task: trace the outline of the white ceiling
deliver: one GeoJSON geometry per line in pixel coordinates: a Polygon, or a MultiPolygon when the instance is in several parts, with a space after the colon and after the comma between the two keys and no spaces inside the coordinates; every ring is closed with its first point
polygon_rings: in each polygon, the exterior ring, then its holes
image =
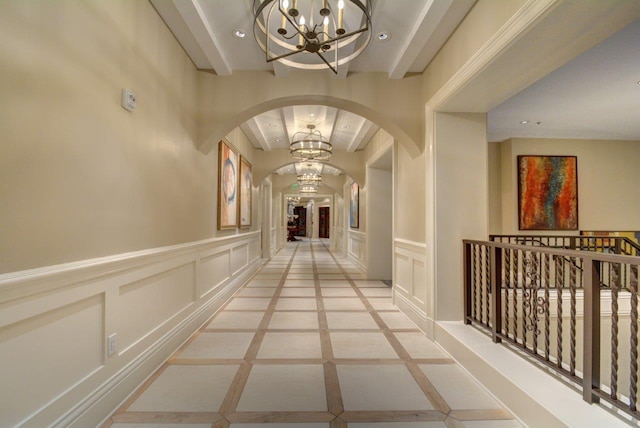
{"type": "MultiPolygon", "coordinates": [[[[153,5],[181,44],[198,69],[212,71],[219,75],[230,75],[237,70],[269,70],[279,77],[286,77],[290,69],[276,62],[268,63],[253,37],[253,0],[150,0],[153,5]],[[233,35],[236,29],[244,30],[247,35],[244,39],[239,39],[233,35]]],[[[344,77],[350,72],[384,72],[396,80],[409,74],[422,72],[430,61],[477,0],[373,0],[372,5],[372,35],[387,31],[391,36],[389,40],[380,42],[374,37],[361,55],[339,70],[339,78],[344,77]]],[[[244,123],[241,128],[255,147],[266,151],[287,148],[294,133],[306,130],[307,124],[314,124],[324,137],[329,138],[335,149],[353,152],[363,149],[379,128],[369,121],[357,115],[344,111],[322,106],[295,106],[266,112],[244,123]]]]}
{"type": "MultiPolygon", "coordinates": [[[[488,141],[501,141],[513,137],[566,138],[640,140],[640,21],[639,20],[490,111],[488,115],[488,141]]],[[[278,63],[266,63],[264,54],[253,39],[253,0],[150,0],[197,67],[221,75],[230,75],[236,70],[269,70],[279,77],[287,77],[288,68],[278,63]],[[240,40],[232,35],[236,29],[243,29],[248,36],[240,40]]],[[[476,0],[373,0],[372,35],[383,31],[391,33],[390,41],[378,42],[374,36],[366,50],[339,73],[339,78],[350,72],[385,72],[392,78],[402,78],[408,74],[421,72],[474,4],[476,0]]],[[[286,149],[294,134],[306,130],[307,124],[313,124],[339,150],[351,151],[362,150],[378,129],[376,125],[358,115],[324,106],[292,106],[263,113],[242,124],[241,128],[258,150],[286,149]]]]}
{"type": "Polygon", "coordinates": [[[488,141],[503,141],[509,138],[560,138],[622,140],[640,140],[640,19],[636,21],[493,109],[488,114],[488,141]]]}

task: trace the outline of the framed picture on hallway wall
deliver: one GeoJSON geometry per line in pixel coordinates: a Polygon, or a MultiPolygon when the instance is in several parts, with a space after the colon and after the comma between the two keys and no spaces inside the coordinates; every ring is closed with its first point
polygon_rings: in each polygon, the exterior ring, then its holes
{"type": "Polygon", "coordinates": [[[523,155],[517,157],[518,173],[518,202],[519,230],[578,230],[578,199],[577,156],[537,156],[523,155]]]}
{"type": "Polygon", "coordinates": [[[252,166],[242,155],[240,158],[240,183],[239,187],[240,191],[240,196],[239,223],[241,228],[251,227],[252,197],[252,166]]]}
{"type": "Polygon", "coordinates": [[[237,151],[231,145],[224,141],[220,141],[219,146],[218,169],[219,167],[218,192],[218,230],[236,228],[238,224],[238,210],[239,206],[238,199],[238,164],[239,156],[237,151]]]}
{"type": "Polygon", "coordinates": [[[359,185],[355,182],[351,184],[350,193],[350,228],[359,228],[359,185]]]}

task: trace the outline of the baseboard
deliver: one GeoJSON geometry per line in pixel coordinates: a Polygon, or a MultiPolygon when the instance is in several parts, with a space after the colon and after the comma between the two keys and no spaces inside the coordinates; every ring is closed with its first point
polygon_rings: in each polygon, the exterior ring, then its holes
{"type": "Polygon", "coordinates": [[[261,260],[257,258],[248,265],[244,271],[226,285],[223,289],[167,333],[152,346],[142,353],[101,386],[52,424],[52,426],[61,427],[78,426],[76,427],[98,426],[105,422],[116,409],[134,392],[136,388],[150,376],[187,340],[206,322],[210,319],[221,306],[230,299],[233,295],[258,270],[261,260]]]}
{"type": "Polygon", "coordinates": [[[426,312],[421,309],[407,299],[405,296],[398,292],[394,292],[394,304],[414,322],[419,329],[430,339],[434,340],[434,321],[427,316],[426,312]]]}

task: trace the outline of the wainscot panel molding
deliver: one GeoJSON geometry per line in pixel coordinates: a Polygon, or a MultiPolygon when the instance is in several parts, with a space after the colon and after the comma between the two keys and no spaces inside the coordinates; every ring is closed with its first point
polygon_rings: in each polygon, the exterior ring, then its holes
{"type": "Polygon", "coordinates": [[[394,292],[394,304],[398,307],[418,325],[429,337],[433,337],[433,322],[432,311],[427,302],[426,243],[418,242],[398,238],[394,239],[394,282],[393,286],[394,292]]]}
{"type": "Polygon", "coordinates": [[[0,426],[98,426],[123,400],[226,302],[259,268],[260,231],[237,235],[6,274],[0,276],[0,354],[4,363],[0,366],[0,378],[11,387],[0,390],[0,426]],[[113,355],[107,355],[107,338],[115,334],[117,349],[113,355]]]}
{"type": "Polygon", "coordinates": [[[348,257],[351,262],[354,263],[361,272],[366,277],[367,268],[366,263],[366,233],[349,229],[348,232],[348,257]]]}

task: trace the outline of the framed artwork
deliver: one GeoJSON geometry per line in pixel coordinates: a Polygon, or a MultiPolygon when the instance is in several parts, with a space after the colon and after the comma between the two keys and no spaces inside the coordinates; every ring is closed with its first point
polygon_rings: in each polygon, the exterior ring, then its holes
{"type": "Polygon", "coordinates": [[[351,184],[350,193],[350,228],[359,228],[359,185],[355,182],[351,184]]]}
{"type": "Polygon", "coordinates": [[[600,248],[613,247],[616,242],[607,238],[614,237],[622,237],[628,239],[637,245],[640,245],[640,231],[580,231],[580,235],[590,237],[596,237],[595,243],[596,251],[601,252],[600,248]]]}
{"type": "Polygon", "coordinates": [[[241,228],[249,227],[251,226],[252,192],[252,166],[242,155],[240,158],[240,181],[239,185],[240,193],[239,223],[241,228]]]}
{"type": "Polygon", "coordinates": [[[523,155],[517,157],[518,175],[518,214],[520,230],[578,230],[578,224],[577,156],[537,156],[523,155]]]}
{"type": "Polygon", "coordinates": [[[236,228],[238,224],[238,197],[237,193],[238,181],[238,164],[239,156],[237,151],[231,145],[224,141],[220,141],[219,146],[218,169],[219,169],[218,192],[218,229],[225,229],[236,228]]]}

